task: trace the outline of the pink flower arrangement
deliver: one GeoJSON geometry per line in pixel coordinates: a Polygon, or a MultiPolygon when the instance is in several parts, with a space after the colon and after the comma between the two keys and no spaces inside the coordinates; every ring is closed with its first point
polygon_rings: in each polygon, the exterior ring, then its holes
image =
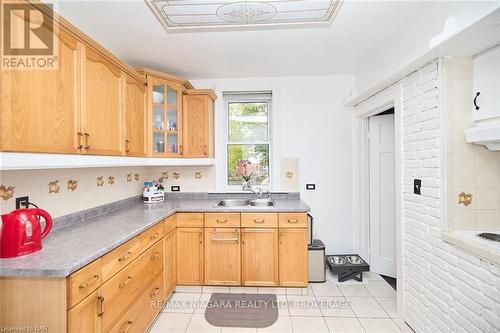
{"type": "Polygon", "coordinates": [[[253,167],[252,163],[248,160],[239,160],[236,165],[236,175],[241,176],[245,181],[249,181],[253,173],[253,167]]]}

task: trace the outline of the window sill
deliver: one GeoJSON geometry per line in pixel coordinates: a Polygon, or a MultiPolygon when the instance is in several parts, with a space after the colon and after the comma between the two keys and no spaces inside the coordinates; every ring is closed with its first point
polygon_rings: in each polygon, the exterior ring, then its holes
{"type": "Polygon", "coordinates": [[[482,231],[456,231],[454,232],[446,233],[442,233],[442,239],[446,242],[456,246],[477,256],[481,258],[489,261],[495,264],[500,265],[500,243],[483,239],[476,235],[482,231]]]}

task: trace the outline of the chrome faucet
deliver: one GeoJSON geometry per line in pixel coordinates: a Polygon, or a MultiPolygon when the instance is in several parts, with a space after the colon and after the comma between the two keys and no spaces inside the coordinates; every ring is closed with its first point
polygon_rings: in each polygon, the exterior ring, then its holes
{"type": "Polygon", "coordinates": [[[250,184],[246,183],[245,183],[242,188],[244,191],[248,191],[252,192],[257,195],[259,199],[262,199],[263,195],[263,191],[262,188],[258,187],[255,188],[258,190],[254,190],[250,184]]]}

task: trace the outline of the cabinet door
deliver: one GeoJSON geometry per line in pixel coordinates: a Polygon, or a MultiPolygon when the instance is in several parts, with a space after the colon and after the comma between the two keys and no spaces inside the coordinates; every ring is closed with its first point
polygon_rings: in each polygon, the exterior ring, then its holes
{"type": "Polygon", "coordinates": [[[203,282],[203,228],[177,228],[176,248],[177,258],[177,267],[176,271],[177,275],[177,284],[182,285],[201,285],[203,282]]]}
{"type": "Polygon", "coordinates": [[[205,285],[241,285],[241,263],[240,228],[205,228],[205,285]]]}
{"type": "Polygon", "coordinates": [[[148,127],[150,130],[150,150],[153,156],[164,157],[181,157],[182,125],[181,103],[182,91],[180,86],[162,79],[152,77],[148,77],[148,108],[149,112],[148,117],[148,127]]]}
{"type": "Polygon", "coordinates": [[[308,244],[307,229],[281,229],[279,232],[279,274],[280,286],[301,287],[306,287],[308,282],[308,249],[307,242],[308,244]]]}
{"type": "Polygon", "coordinates": [[[122,83],[122,74],[120,69],[95,51],[87,47],[83,61],[82,86],[83,91],[82,98],[82,104],[84,136],[82,139],[86,153],[100,155],[121,155],[122,148],[123,144],[121,126],[122,117],[121,113],[122,83]]]}
{"type": "Polygon", "coordinates": [[[165,238],[165,270],[164,274],[165,282],[165,295],[167,298],[171,294],[175,287],[176,279],[176,231],[172,230],[165,238]]]}
{"type": "Polygon", "coordinates": [[[76,332],[101,333],[101,314],[103,310],[102,303],[102,298],[99,294],[99,290],[90,295],[74,307],[68,311],[68,332],[76,332]]]}
{"type": "Polygon", "coordinates": [[[242,285],[249,286],[278,286],[278,229],[245,229],[242,229],[242,285]]]}
{"type": "Polygon", "coordinates": [[[196,157],[209,157],[210,137],[211,109],[209,106],[210,97],[203,95],[184,95],[183,112],[183,157],[195,158],[196,157]]]}
{"type": "Polygon", "coordinates": [[[55,153],[77,153],[77,133],[80,127],[79,106],[77,102],[77,71],[78,57],[77,42],[61,30],[55,42],[58,43],[58,67],[54,70],[45,69],[37,70],[10,70],[4,69],[0,71],[2,104],[0,139],[2,151],[36,152],[55,153]]]}
{"type": "Polygon", "coordinates": [[[473,85],[474,93],[473,120],[477,121],[480,120],[500,117],[500,47],[486,52],[473,60],[473,85]]]}
{"type": "Polygon", "coordinates": [[[130,78],[127,78],[125,86],[124,113],[124,122],[126,131],[125,136],[125,153],[129,156],[145,156],[145,119],[146,115],[145,94],[146,90],[144,85],[142,83],[130,78]]]}

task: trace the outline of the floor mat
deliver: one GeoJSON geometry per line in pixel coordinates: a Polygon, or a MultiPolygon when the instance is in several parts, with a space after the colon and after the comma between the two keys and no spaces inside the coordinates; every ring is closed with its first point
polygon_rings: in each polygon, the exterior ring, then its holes
{"type": "Polygon", "coordinates": [[[278,312],[279,306],[276,295],[272,294],[223,293],[213,293],[207,305],[205,316],[206,320],[212,325],[220,327],[237,327],[260,328],[267,327],[275,323],[278,318],[278,312]]]}

